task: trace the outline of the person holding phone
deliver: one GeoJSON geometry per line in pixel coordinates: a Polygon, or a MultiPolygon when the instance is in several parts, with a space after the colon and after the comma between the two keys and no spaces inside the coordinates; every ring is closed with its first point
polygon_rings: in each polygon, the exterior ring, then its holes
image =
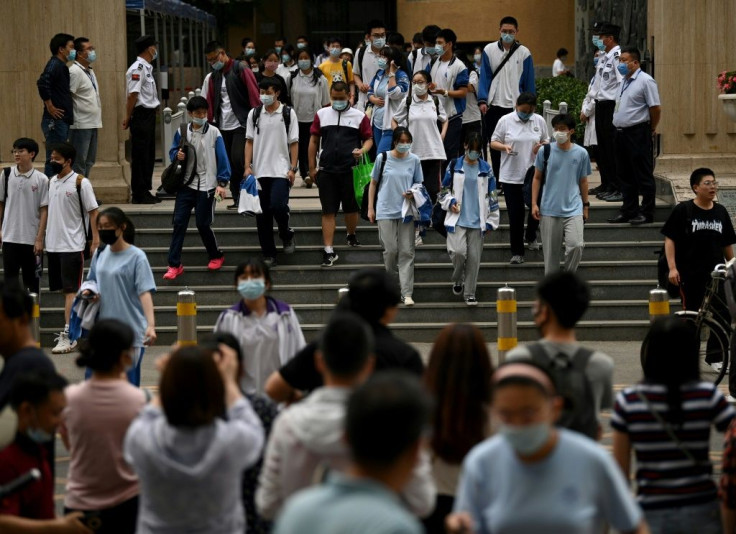
{"type": "Polygon", "coordinates": [[[136,386],[140,386],[140,368],[146,346],[154,344],[158,336],[155,329],[154,308],[152,295],[156,288],[152,271],[145,252],[134,245],[135,229],[133,224],[123,211],[114,206],[101,211],[97,222],[101,241],[107,246],[93,257],[87,280],[97,282],[99,296],[91,295],[88,289],[83,291],[81,296],[100,300],[100,309],[98,319],[118,319],[133,328],[135,336],[131,347],[134,347],[131,365],[126,370],[130,383],[136,386]]]}
{"type": "Polygon", "coordinates": [[[406,70],[405,58],[401,52],[391,47],[387,46],[381,49],[378,59],[379,70],[371,81],[368,92],[368,101],[373,105],[372,122],[374,142],[377,154],[390,150],[393,146],[392,139],[393,132],[391,128],[392,119],[409,90],[409,80],[406,70]]]}

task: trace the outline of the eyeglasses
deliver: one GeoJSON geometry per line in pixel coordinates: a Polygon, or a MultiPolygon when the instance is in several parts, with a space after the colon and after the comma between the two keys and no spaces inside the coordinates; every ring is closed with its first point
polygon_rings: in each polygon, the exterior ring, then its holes
{"type": "Polygon", "coordinates": [[[718,186],[718,182],[714,180],[707,180],[701,182],[701,185],[708,187],[712,187],[710,186],[716,187],[718,186]]]}
{"type": "Polygon", "coordinates": [[[10,153],[14,156],[16,155],[20,155],[28,151],[25,150],[27,149],[11,149],[10,153]]]}

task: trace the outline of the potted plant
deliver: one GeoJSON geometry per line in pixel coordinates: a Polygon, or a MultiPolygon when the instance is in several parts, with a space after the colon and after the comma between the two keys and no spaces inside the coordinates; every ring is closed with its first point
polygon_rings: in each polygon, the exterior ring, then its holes
{"type": "Polygon", "coordinates": [[[725,112],[731,120],[736,121],[736,71],[722,71],[717,78],[718,83],[718,87],[721,94],[718,97],[722,102],[725,112]]]}

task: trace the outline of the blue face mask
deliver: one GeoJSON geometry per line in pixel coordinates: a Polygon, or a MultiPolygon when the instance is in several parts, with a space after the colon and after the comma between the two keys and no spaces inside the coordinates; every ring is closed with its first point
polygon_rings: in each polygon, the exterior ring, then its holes
{"type": "Polygon", "coordinates": [[[434,55],[435,53],[435,47],[431,46],[433,47],[424,47],[423,51],[425,55],[434,55]]]}
{"type": "Polygon", "coordinates": [[[434,53],[439,56],[443,54],[444,52],[444,45],[438,44],[436,44],[435,47],[434,53]]]}
{"type": "Polygon", "coordinates": [[[38,444],[44,444],[50,442],[54,439],[53,435],[39,428],[28,428],[26,431],[27,436],[33,441],[38,444]]]}
{"type": "Polygon", "coordinates": [[[467,152],[467,155],[470,160],[475,161],[479,159],[480,157],[480,152],[478,151],[472,151],[472,150],[467,152]]]}
{"type": "Polygon", "coordinates": [[[279,54],[280,54],[280,53],[282,49],[282,47],[278,46],[276,46],[275,49],[276,53],[279,54]]]}
{"type": "Polygon", "coordinates": [[[550,433],[550,425],[545,422],[522,426],[501,424],[498,430],[500,434],[504,437],[517,454],[524,456],[528,456],[537,452],[547,443],[550,433]]]}
{"type": "Polygon", "coordinates": [[[192,121],[193,123],[198,125],[201,126],[205,125],[207,122],[207,118],[202,118],[192,117],[192,121]]]}
{"type": "Polygon", "coordinates": [[[74,61],[76,58],[76,50],[73,49],[67,56],[67,61],[74,61]]]}
{"type": "Polygon", "coordinates": [[[628,68],[626,63],[619,63],[619,65],[617,67],[619,73],[625,76],[629,74],[628,68]]]}
{"type": "Polygon", "coordinates": [[[605,46],[602,40],[599,36],[593,36],[592,41],[592,42],[599,50],[603,51],[605,50],[605,46]]]}
{"type": "Polygon", "coordinates": [[[380,49],[384,47],[386,43],[386,39],[384,38],[375,38],[373,42],[373,46],[378,49],[380,49]]]}
{"type": "Polygon", "coordinates": [[[264,278],[259,278],[242,281],[240,281],[237,288],[240,295],[247,300],[254,300],[260,298],[265,292],[266,287],[264,278]]]}
{"type": "Polygon", "coordinates": [[[93,63],[97,58],[96,51],[94,50],[92,50],[88,53],[87,60],[89,63],[93,63]]]}
{"type": "Polygon", "coordinates": [[[503,42],[509,44],[514,42],[515,40],[515,35],[513,34],[505,33],[501,33],[501,38],[503,42]]]}
{"type": "Polygon", "coordinates": [[[274,97],[273,95],[265,94],[261,94],[260,97],[261,102],[265,107],[272,105],[274,102],[274,97]]]}
{"type": "Polygon", "coordinates": [[[411,143],[398,143],[396,146],[397,151],[400,153],[406,153],[410,151],[411,147],[411,143]]]}
{"type": "Polygon", "coordinates": [[[334,100],[336,101],[332,101],[332,107],[337,111],[344,111],[348,106],[348,101],[346,100],[334,100]]]}
{"type": "Polygon", "coordinates": [[[304,49],[306,49],[307,44],[303,42],[299,42],[298,44],[297,42],[297,48],[301,50],[304,49]]]}
{"type": "Polygon", "coordinates": [[[329,52],[332,57],[336,57],[340,56],[341,52],[341,49],[339,48],[331,48],[330,47],[329,52]]]}
{"type": "Polygon", "coordinates": [[[377,65],[379,69],[380,70],[385,70],[388,64],[388,60],[385,58],[381,58],[383,57],[377,59],[377,65]]]}
{"type": "Polygon", "coordinates": [[[246,57],[250,57],[255,55],[256,50],[252,48],[246,48],[245,51],[245,55],[246,57]]]}
{"type": "Polygon", "coordinates": [[[224,66],[224,62],[220,61],[218,61],[211,65],[212,69],[216,71],[221,70],[224,66]]]}
{"type": "Polygon", "coordinates": [[[290,55],[286,54],[282,54],[281,58],[283,63],[285,64],[289,62],[291,59],[290,55]]]}
{"type": "Polygon", "coordinates": [[[525,122],[527,121],[532,117],[533,113],[527,113],[519,111],[516,111],[517,115],[521,120],[525,122]]]}
{"type": "Polygon", "coordinates": [[[299,60],[298,63],[298,67],[302,70],[308,70],[312,65],[311,61],[307,59],[303,60],[299,60]]]}

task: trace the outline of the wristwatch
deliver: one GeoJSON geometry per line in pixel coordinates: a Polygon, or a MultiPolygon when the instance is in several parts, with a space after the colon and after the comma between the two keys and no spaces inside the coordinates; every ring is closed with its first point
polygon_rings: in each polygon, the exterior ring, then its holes
{"type": "Polygon", "coordinates": [[[228,186],[228,182],[226,181],[221,181],[221,180],[217,182],[219,186],[224,188],[228,186]]]}
{"type": "Polygon", "coordinates": [[[448,97],[449,91],[447,90],[444,91],[444,96],[447,97],[448,97]]]}
{"type": "Polygon", "coordinates": [[[297,173],[296,172],[298,171],[299,167],[297,166],[292,166],[294,167],[290,167],[290,171],[297,173]]]}
{"type": "Polygon", "coordinates": [[[583,205],[585,207],[590,207],[590,202],[584,202],[583,205]]]}

